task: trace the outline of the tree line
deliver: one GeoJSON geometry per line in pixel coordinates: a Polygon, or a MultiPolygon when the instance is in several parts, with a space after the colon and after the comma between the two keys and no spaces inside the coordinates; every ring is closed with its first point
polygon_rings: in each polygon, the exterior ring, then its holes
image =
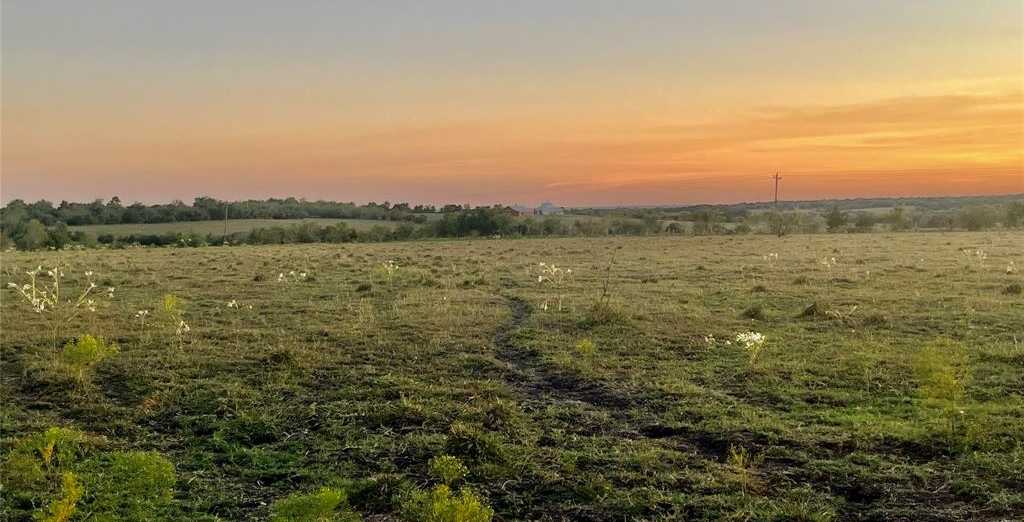
{"type": "Polygon", "coordinates": [[[179,201],[163,204],[147,205],[137,202],[125,206],[119,197],[115,196],[105,202],[101,198],[88,203],[61,201],[57,206],[46,200],[29,203],[19,199],[12,200],[1,211],[5,225],[37,219],[47,227],[62,222],[70,226],[105,224],[132,224],[165,223],[216,220],[227,217],[233,219],[293,219],[318,218],[361,219],[421,222],[427,220],[422,214],[461,209],[460,205],[447,205],[439,209],[431,205],[411,206],[407,203],[373,202],[361,206],[351,202],[309,201],[293,198],[228,202],[208,197],[196,197],[191,205],[179,201]]]}
{"type": "Polygon", "coordinates": [[[16,199],[0,211],[0,245],[28,250],[46,248],[59,249],[74,245],[123,247],[131,245],[154,246],[191,246],[237,244],[335,243],[391,241],[432,238],[478,237],[583,236],[674,234],[710,235],[714,234],[856,232],[922,230],[984,230],[996,227],[1013,228],[1024,226],[1024,199],[1000,205],[971,205],[959,209],[925,210],[896,207],[886,211],[846,211],[837,203],[826,209],[754,212],[746,210],[741,214],[710,206],[689,209],[684,217],[676,210],[660,213],[655,209],[624,209],[625,216],[607,212],[567,216],[522,216],[507,206],[477,207],[447,205],[443,207],[379,204],[355,205],[351,203],[312,202],[291,199],[225,203],[211,198],[197,198],[191,207],[178,203],[142,207],[162,212],[165,207],[191,209],[180,216],[200,216],[208,220],[227,207],[229,217],[295,219],[308,218],[377,219],[383,224],[358,230],[343,222],[326,225],[306,222],[266,227],[226,235],[186,233],[93,234],[70,228],[72,224],[113,223],[134,223],[107,211],[119,208],[126,210],[138,206],[121,207],[116,198],[106,203],[48,205],[46,201],[28,204],[16,199]],[[96,221],[82,222],[80,212],[85,207],[96,221]],[[60,218],[79,216],[69,222],[60,218]]]}

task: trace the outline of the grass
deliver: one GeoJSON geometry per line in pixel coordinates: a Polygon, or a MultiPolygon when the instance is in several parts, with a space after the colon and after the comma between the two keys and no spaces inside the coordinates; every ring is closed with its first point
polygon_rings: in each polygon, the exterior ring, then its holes
{"type": "MultiPolygon", "coordinates": [[[[1019,232],[734,237],[480,240],[367,244],[3,253],[0,407],[5,476],[13,465],[42,470],[49,481],[32,503],[17,494],[0,505],[0,519],[20,519],[50,507],[123,513],[141,509],[179,519],[283,519],[302,512],[391,520],[423,518],[424,509],[473,519],[532,520],[996,520],[1017,518],[1024,510],[1024,399],[1024,298],[1003,290],[1024,277],[1004,270],[1010,260],[1024,267],[1019,232]],[[116,287],[116,298],[72,322],[56,345],[39,317],[6,284],[23,282],[25,269],[66,262],[64,286],[72,293],[89,269],[101,287],[116,287]],[[152,487],[145,503],[114,502],[109,483],[94,485],[137,451],[173,463],[173,496],[152,487]],[[79,465],[52,471],[18,448],[55,425],[104,441],[79,465]],[[53,362],[62,346],[88,333],[120,348],[89,369],[89,388],[75,387],[53,362]],[[752,365],[737,333],[764,333],[766,348],[752,365]],[[540,261],[573,271],[557,285],[537,282],[540,261]],[[164,295],[171,295],[190,330],[182,335],[162,311],[164,295]],[[984,264],[966,260],[960,249],[985,250],[984,264]],[[770,265],[762,257],[770,251],[780,254],[770,265]]],[[[154,464],[161,489],[169,472],[154,464]]]]}
{"type": "MultiPolygon", "coordinates": [[[[124,236],[136,234],[196,233],[202,235],[210,234],[219,235],[224,234],[224,220],[206,220],[167,223],[123,224],[83,225],[68,227],[74,231],[81,231],[97,235],[106,234],[111,234],[115,236],[124,236]]],[[[254,229],[278,226],[284,227],[304,223],[312,223],[322,226],[344,222],[350,227],[360,231],[369,229],[378,225],[388,227],[395,227],[398,222],[390,221],[363,219],[349,219],[310,218],[306,219],[228,219],[228,234],[246,232],[254,229]]]]}

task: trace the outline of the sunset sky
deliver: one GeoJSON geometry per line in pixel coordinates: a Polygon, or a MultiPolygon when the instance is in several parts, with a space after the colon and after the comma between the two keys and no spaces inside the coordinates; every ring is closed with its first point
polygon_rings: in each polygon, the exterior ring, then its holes
{"type": "Polygon", "coordinates": [[[2,11],[2,199],[90,200],[97,197],[156,202],[206,195],[229,199],[291,196],[333,200],[535,204],[547,200],[566,205],[665,204],[764,200],[771,197],[770,174],[781,168],[783,199],[905,195],[1024,193],[1024,14],[1021,0],[695,1],[389,1],[385,2],[181,1],[6,1],[2,11]]]}

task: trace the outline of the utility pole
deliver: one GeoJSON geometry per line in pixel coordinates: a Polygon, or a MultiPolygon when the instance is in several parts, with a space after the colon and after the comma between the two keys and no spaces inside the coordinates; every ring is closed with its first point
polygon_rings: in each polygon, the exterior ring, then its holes
{"type": "Polygon", "coordinates": [[[228,212],[229,204],[226,200],[224,203],[224,241],[227,242],[228,228],[228,212]]]}
{"type": "Polygon", "coordinates": [[[781,216],[778,211],[778,195],[779,181],[782,179],[778,170],[773,177],[774,181],[774,195],[773,210],[775,214],[777,231],[777,236],[780,237],[783,235],[783,225],[781,216]]]}
{"type": "Polygon", "coordinates": [[[778,170],[773,177],[775,182],[774,187],[774,207],[777,212],[778,200],[778,193],[779,181],[782,179],[778,170]]]}

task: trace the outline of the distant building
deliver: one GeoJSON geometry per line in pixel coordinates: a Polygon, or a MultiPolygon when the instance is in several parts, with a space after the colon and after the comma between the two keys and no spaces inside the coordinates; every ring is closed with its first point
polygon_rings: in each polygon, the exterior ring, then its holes
{"type": "Polygon", "coordinates": [[[539,215],[555,215],[564,213],[564,208],[556,206],[549,202],[544,202],[536,209],[535,213],[539,215]]]}
{"type": "Polygon", "coordinates": [[[533,208],[517,204],[508,207],[515,215],[522,216],[547,215],[555,215],[564,213],[564,208],[556,206],[549,202],[545,202],[538,207],[533,208]]]}

